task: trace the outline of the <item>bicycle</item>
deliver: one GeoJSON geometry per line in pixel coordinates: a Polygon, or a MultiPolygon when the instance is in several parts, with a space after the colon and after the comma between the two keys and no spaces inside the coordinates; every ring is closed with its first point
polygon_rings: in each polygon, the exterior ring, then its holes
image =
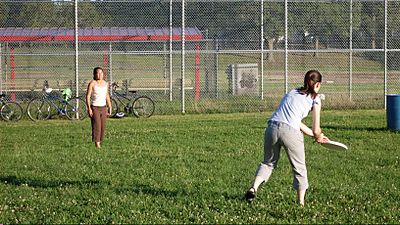
{"type": "Polygon", "coordinates": [[[113,93],[111,97],[112,109],[111,117],[115,117],[120,111],[120,106],[123,106],[124,112],[128,114],[131,113],[138,118],[142,117],[147,118],[153,115],[155,109],[155,105],[153,100],[149,97],[144,95],[140,95],[137,91],[129,91],[130,95],[126,94],[119,93],[117,90],[118,84],[114,82],[112,86],[113,93]]]}
{"type": "Polygon", "coordinates": [[[79,97],[70,97],[70,89],[66,89],[63,94],[63,98],[62,98],[55,94],[52,94],[52,88],[49,88],[45,80],[42,96],[37,98],[32,99],[28,104],[27,109],[27,113],[30,119],[34,121],[43,120],[49,119],[51,115],[51,111],[52,107],[56,110],[58,114],[66,116],[69,120],[82,120],[87,117],[87,113],[86,104],[84,100],[79,97]]]}
{"type": "Polygon", "coordinates": [[[14,101],[6,101],[4,100],[5,94],[0,94],[0,107],[1,105],[0,111],[0,115],[2,119],[8,122],[15,122],[19,121],[22,117],[23,113],[23,109],[20,104],[14,101]]]}

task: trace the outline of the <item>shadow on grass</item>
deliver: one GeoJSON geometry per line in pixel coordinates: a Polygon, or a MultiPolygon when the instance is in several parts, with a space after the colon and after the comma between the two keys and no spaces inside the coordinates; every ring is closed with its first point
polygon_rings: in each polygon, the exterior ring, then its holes
{"type": "Polygon", "coordinates": [[[224,198],[224,199],[231,200],[242,201],[247,203],[247,201],[246,201],[244,196],[245,194],[244,190],[243,193],[236,193],[222,192],[222,193],[220,192],[216,192],[210,193],[214,196],[220,196],[224,198]]]}
{"type": "MultiPolygon", "coordinates": [[[[349,130],[366,131],[384,131],[391,132],[393,131],[385,127],[356,127],[352,126],[352,127],[344,125],[330,125],[324,126],[323,124],[322,128],[328,129],[341,130],[349,130]]],[[[393,132],[395,132],[394,130],[393,132]]]]}
{"type": "Polygon", "coordinates": [[[179,196],[183,196],[187,195],[186,191],[184,190],[174,191],[166,190],[161,188],[153,187],[148,185],[138,184],[134,184],[130,187],[120,188],[118,188],[114,191],[118,194],[126,193],[143,194],[157,196],[161,196],[171,198],[179,196]]]}
{"type": "Polygon", "coordinates": [[[118,194],[132,194],[141,195],[139,194],[150,195],[160,197],[172,198],[181,197],[185,198],[189,196],[196,196],[196,198],[204,198],[217,199],[222,198],[230,200],[235,200],[244,201],[244,194],[234,194],[226,192],[209,192],[207,191],[203,192],[200,190],[193,192],[193,190],[188,192],[184,189],[174,190],[168,190],[161,188],[153,187],[149,185],[135,184],[131,186],[133,187],[118,188],[114,191],[118,194]]]}
{"type": "Polygon", "coordinates": [[[30,187],[41,188],[52,188],[64,186],[94,186],[100,184],[100,182],[95,180],[75,181],[62,181],[64,180],[59,181],[39,180],[22,178],[18,178],[15,176],[1,176],[0,178],[0,182],[10,185],[19,186],[23,186],[25,185],[30,187]]]}
{"type": "MultiPolygon", "coordinates": [[[[341,125],[322,125],[322,128],[338,130],[348,130],[367,131],[380,131],[393,132],[395,133],[400,131],[398,131],[392,130],[385,127],[360,127],[341,125]]],[[[266,127],[257,126],[253,126],[252,128],[259,129],[265,129],[266,127]]]]}

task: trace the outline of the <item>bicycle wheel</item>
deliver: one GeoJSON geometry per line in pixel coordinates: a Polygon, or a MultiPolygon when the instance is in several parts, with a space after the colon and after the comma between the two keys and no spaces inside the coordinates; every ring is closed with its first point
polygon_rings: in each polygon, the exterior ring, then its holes
{"type": "Polygon", "coordinates": [[[115,117],[116,115],[119,111],[118,103],[113,97],[111,100],[112,107],[112,111],[110,117],[115,117]]]}
{"type": "Polygon", "coordinates": [[[15,122],[19,121],[22,117],[23,113],[23,110],[20,104],[16,102],[7,102],[1,107],[0,112],[0,114],[3,120],[4,119],[6,121],[10,121],[15,122]]]}
{"type": "Polygon", "coordinates": [[[32,99],[28,104],[27,109],[27,113],[30,119],[34,121],[43,120],[48,120],[51,114],[51,106],[48,100],[39,98],[35,98],[37,99],[32,99]]]}
{"type": "Polygon", "coordinates": [[[86,102],[82,99],[78,97],[74,97],[76,98],[73,98],[64,103],[64,112],[68,119],[73,120],[82,120],[87,117],[87,111],[86,102]]]}
{"type": "Polygon", "coordinates": [[[132,104],[131,111],[134,115],[135,116],[139,118],[142,117],[148,118],[149,117],[154,113],[155,107],[154,103],[152,99],[146,96],[140,96],[134,100],[132,104]]]}

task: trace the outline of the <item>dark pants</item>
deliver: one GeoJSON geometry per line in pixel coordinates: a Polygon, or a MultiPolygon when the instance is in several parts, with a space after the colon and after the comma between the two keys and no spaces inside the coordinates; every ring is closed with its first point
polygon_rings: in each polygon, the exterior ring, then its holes
{"type": "Polygon", "coordinates": [[[105,129],[107,114],[107,108],[106,106],[102,107],[95,106],[91,106],[93,112],[93,116],[91,117],[92,133],[92,141],[95,142],[99,142],[103,140],[105,129]]]}

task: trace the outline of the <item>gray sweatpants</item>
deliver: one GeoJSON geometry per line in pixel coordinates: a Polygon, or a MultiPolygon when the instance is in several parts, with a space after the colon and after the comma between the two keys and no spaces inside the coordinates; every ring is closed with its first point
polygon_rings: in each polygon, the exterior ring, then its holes
{"type": "Polygon", "coordinates": [[[262,177],[266,183],[271,175],[273,169],[276,167],[279,160],[281,147],[284,146],[293,171],[293,187],[297,190],[304,190],[308,188],[307,169],[306,169],[304,145],[304,138],[303,133],[299,130],[297,130],[286,124],[281,122],[269,121],[268,126],[265,131],[264,138],[264,160],[257,169],[256,176],[262,177]]]}

